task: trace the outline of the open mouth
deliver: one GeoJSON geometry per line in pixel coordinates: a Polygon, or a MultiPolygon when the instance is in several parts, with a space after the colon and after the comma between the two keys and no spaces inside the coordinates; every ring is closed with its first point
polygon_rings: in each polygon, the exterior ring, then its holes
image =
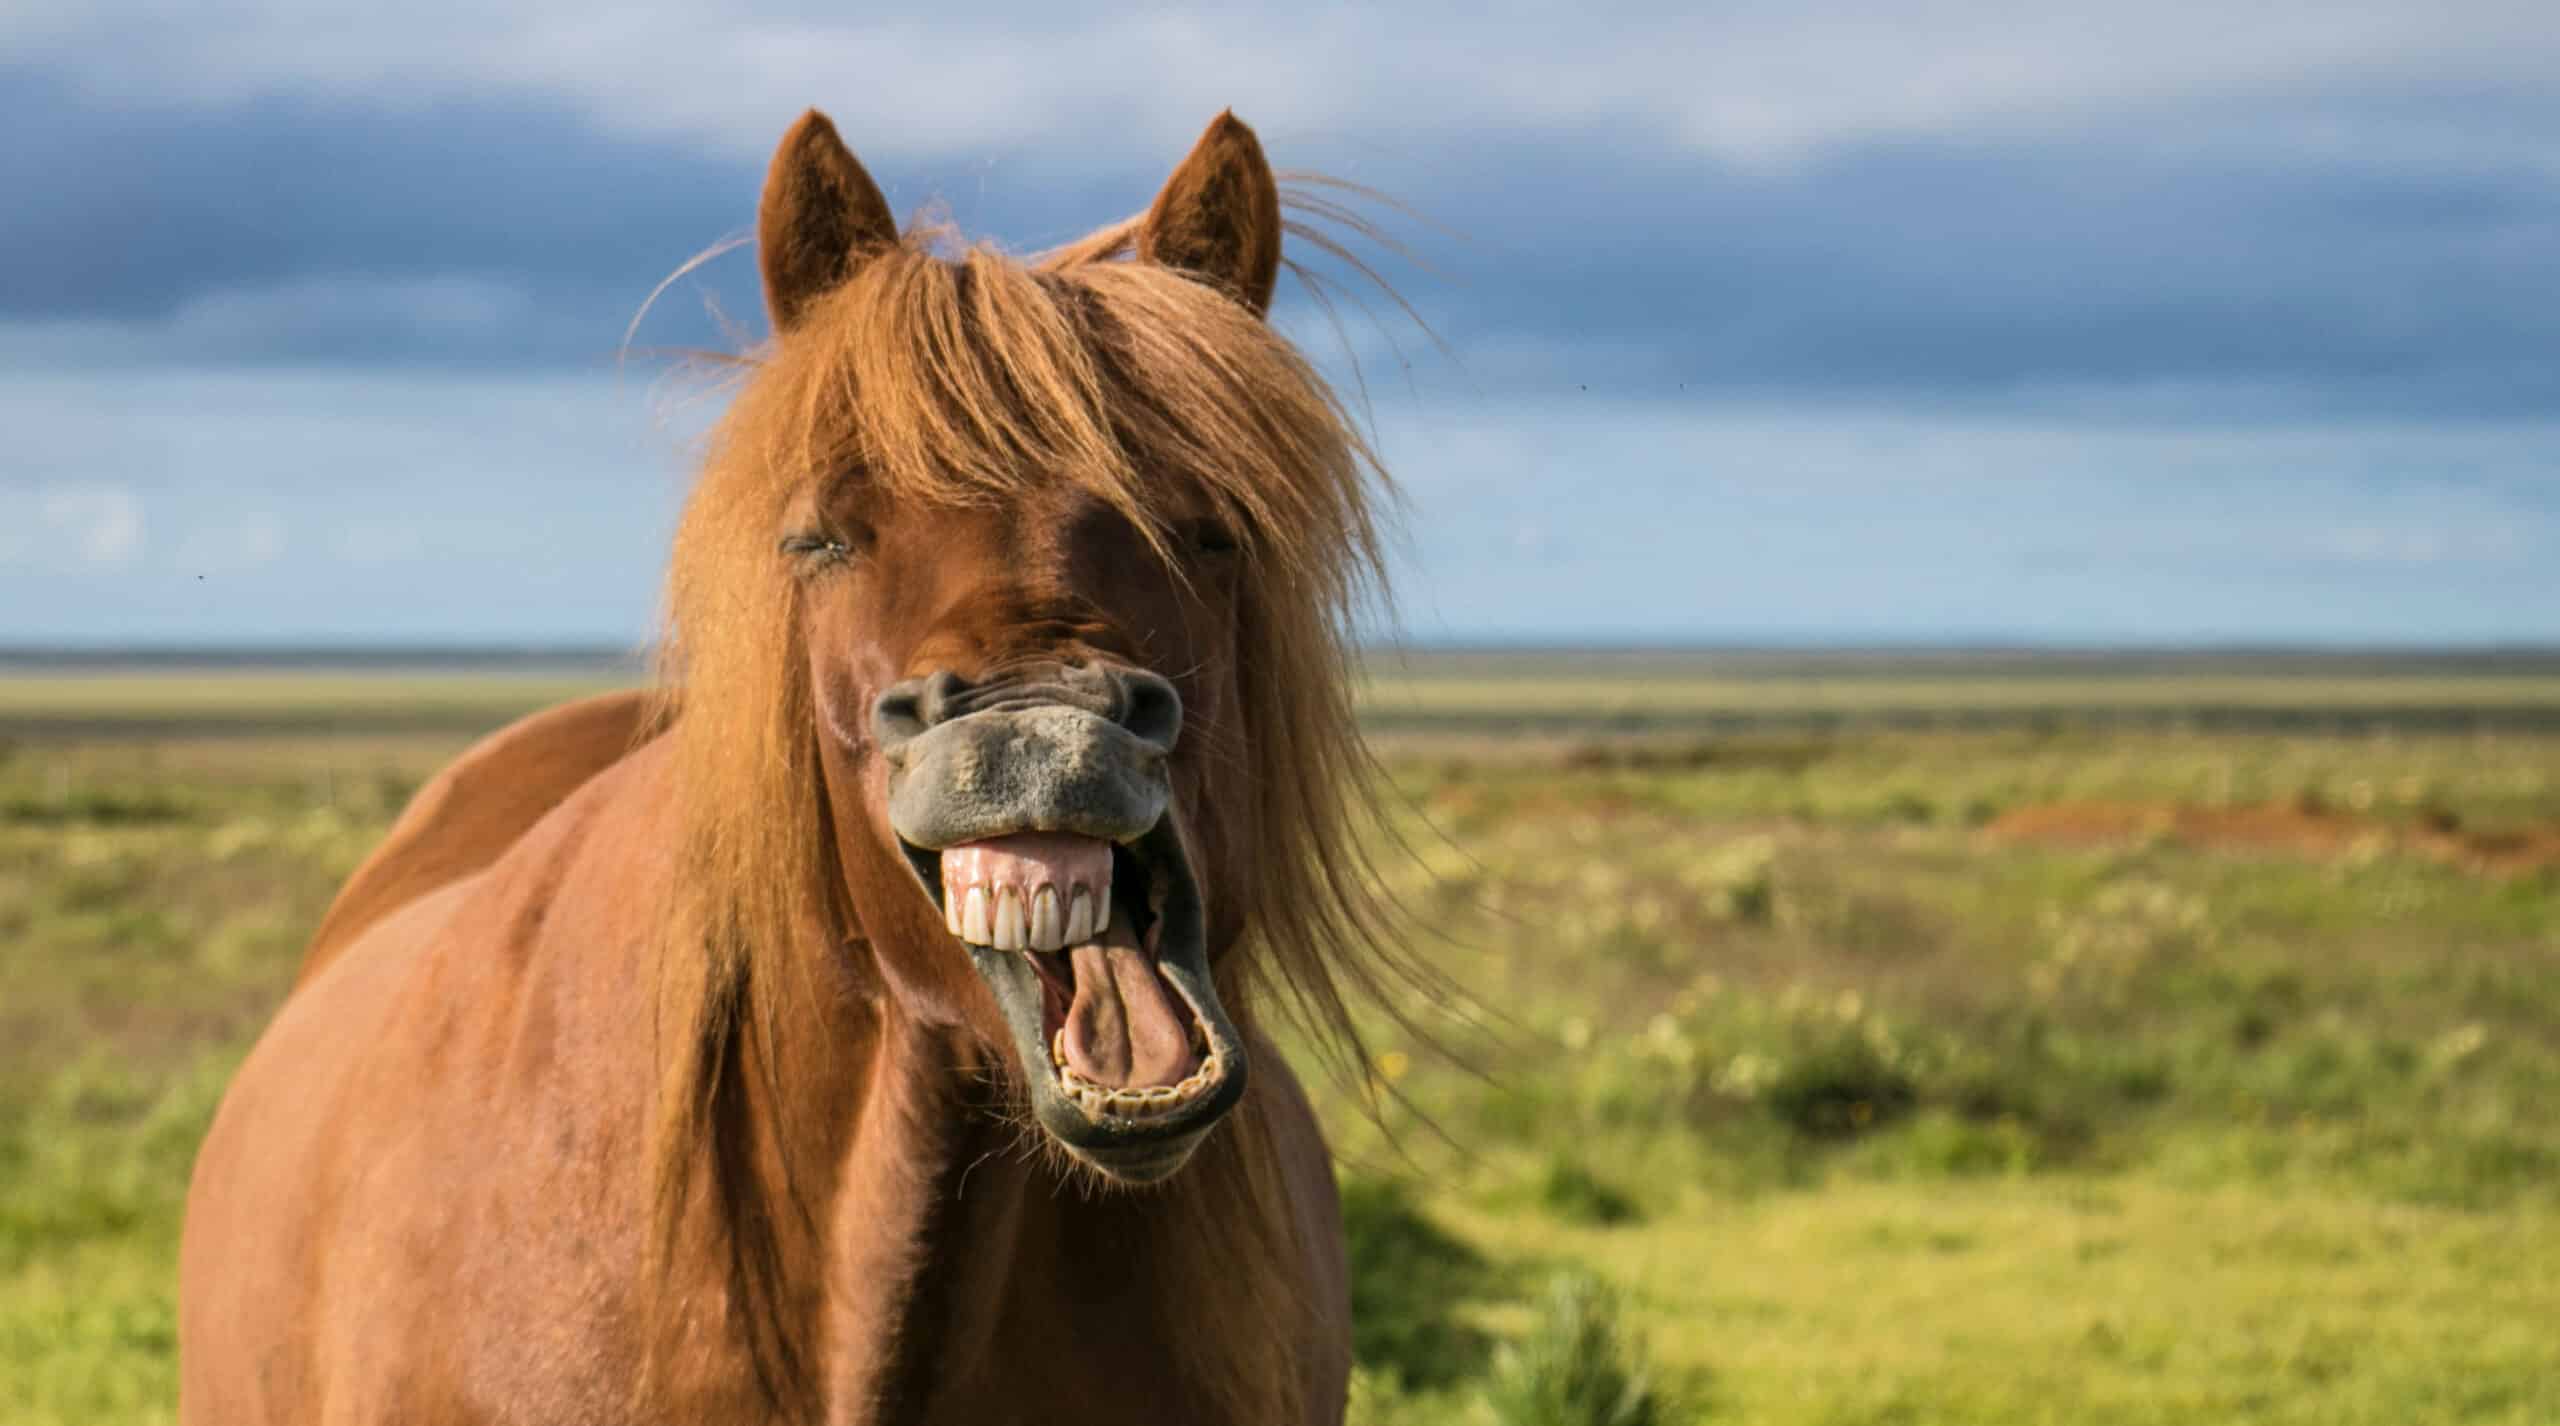
{"type": "Polygon", "coordinates": [[[1217,1000],[1208,971],[1200,895],[1169,817],[1126,844],[1062,832],[1016,832],[934,850],[906,844],[915,872],[993,990],[1016,1041],[1037,1117],[1070,1149],[1116,1178],[1147,1182],[1177,1168],[1197,1140],[1240,1096],[1244,1081],[1243,1051],[1217,1000]]]}

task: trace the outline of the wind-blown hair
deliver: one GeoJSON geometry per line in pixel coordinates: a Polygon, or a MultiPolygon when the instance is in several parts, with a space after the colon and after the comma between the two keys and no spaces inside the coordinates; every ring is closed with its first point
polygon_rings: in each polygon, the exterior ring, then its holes
{"type": "MultiPolygon", "coordinates": [[[[1354,620],[1385,600],[1379,507],[1393,487],[1341,401],[1296,349],[1254,313],[1214,288],[1163,266],[1132,260],[1134,219],[1029,262],[922,233],[867,257],[846,283],[809,303],[786,340],[747,358],[675,537],[662,646],[661,722],[676,745],[683,835],[661,964],[663,1068],[655,1142],[660,1240],[671,1243],[709,1146],[717,1192],[743,1191],[717,1165],[751,1162],[755,1150],[722,1144],[724,1111],[807,989],[776,973],[767,950],[818,934],[842,940],[848,916],[823,814],[816,711],[805,660],[801,585],[773,553],[785,505],[833,481],[862,480],[888,502],[984,505],[1050,482],[1071,482],[1102,500],[1169,552],[1173,522],[1204,500],[1239,536],[1238,714],[1232,745],[1210,749],[1229,797],[1245,797],[1261,844],[1251,941],[1221,969],[1239,1025],[1267,990],[1343,1065],[1363,1063],[1350,1007],[1413,968],[1393,951],[1390,908],[1371,862],[1376,783],[1354,720],[1354,620]]],[[[1207,1149],[1189,1173],[1267,1174],[1250,1162],[1218,1169],[1207,1149]]],[[[1233,1122],[1210,1139],[1256,1141],[1258,1128],[1233,1122]]],[[[735,1249],[747,1275],[772,1244],[735,1249]]]]}

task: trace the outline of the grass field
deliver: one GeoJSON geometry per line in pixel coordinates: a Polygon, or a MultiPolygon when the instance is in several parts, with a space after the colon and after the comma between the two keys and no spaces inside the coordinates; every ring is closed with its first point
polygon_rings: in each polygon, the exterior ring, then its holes
{"type": "MultiPolygon", "coordinates": [[[[1470,1075],[1380,1018],[1367,1078],[1406,1102],[1372,1125],[1341,1086],[1326,1094],[1354,1231],[1361,1313],[1359,1419],[1380,1423],[1607,1421],[1596,1398],[1619,1396],[1627,1423],[2560,1422],[2560,737],[2533,730],[2560,705],[2560,677],[2540,665],[2238,667],[1584,664],[1453,659],[1386,672],[1371,694],[1417,861],[1400,872],[1406,904],[1443,933],[1418,943],[1500,1020],[1488,1032],[1421,1015],[1490,1073],[1470,1075]],[[1981,729],[1835,717],[1874,708],[2008,710],[1981,729]],[[2471,731],[2308,732],[2356,710],[2425,730],[2463,713],[2471,731]],[[2261,710],[2256,724],[2179,718],[2197,706],[2261,710]],[[1717,734],[1737,710],[1769,721],[1717,734]]],[[[275,1004],[320,907],[420,780],[475,727],[600,680],[601,674],[0,675],[0,1423],[156,1421],[172,1415],[174,1238],[190,1156],[226,1075],[275,1004]]]]}

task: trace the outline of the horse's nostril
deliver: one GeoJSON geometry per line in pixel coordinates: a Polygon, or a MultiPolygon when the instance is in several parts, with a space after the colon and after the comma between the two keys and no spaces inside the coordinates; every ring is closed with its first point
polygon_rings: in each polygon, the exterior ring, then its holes
{"type": "Polygon", "coordinates": [[[1128,670],[1117,673],[1121,697],[1118,721],[1134,735],[1164,751],[1170,751],[1181,730],[1182,712],[1180,696],[1167,680],[1146,671],[1128,670]]]}
{"type": "Polygon", "coordinates": [[[938,684],[948,674],[938,674],[930,678],[906,680],[892,686],[876,699],[872,709],[872,726],[875,739],[884,753],[892,753],[939,721],[939,706],[947,700],[938,684]]]}

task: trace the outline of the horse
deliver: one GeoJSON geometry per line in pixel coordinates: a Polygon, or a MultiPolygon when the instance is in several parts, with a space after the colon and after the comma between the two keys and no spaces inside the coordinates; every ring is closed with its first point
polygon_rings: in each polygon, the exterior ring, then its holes
{"type": "Polygon", "coordinates": [[[1379,802],[1351,703],[1355,620],[1384,593],[1381,534],[1394,487],[1341,400],[1268,318],[1287,234],[1303,234],[1251,129],[1222,113],[1139,215],[1028,258],[893,218],[879,187],[815,109],[782,137],[762,187],[755,234],[771,336],[744,355],[675,532],[655,685],[552,709],[491,735],[424,786],[333,903],[282,1006],[230,1083],[195,1164],[180,1253],[182,1422],[1338,1423],[1352,1366],[1345,1240],[1324,1134],[1270,1031],[1288,1013],[1355,1058],[1351,1006],[1380,990],[1394,908],[1363,845],[1379,802]]]}

